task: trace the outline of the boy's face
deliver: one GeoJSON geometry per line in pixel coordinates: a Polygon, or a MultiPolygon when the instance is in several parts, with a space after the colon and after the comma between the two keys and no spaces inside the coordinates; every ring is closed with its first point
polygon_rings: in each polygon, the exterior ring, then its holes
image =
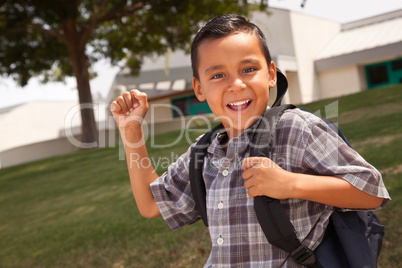
{"type": "Polygon", "coordinates": [[[262,51],[258,38],[252,33],[237,33],[218,39],[209,39],[205,40],[199,45],[198,50],[199,66],[198,64],[199,80],[193,77],[193,85],[196,96],[201,101],[207,101],[209,106],[214,114],[221,120],[230,138],[238,136],[244,130],[254,123],[265,111],[268,103],[269,95],[269,88],[274,87],[276,83],[276,70],[275,65],[272,61],[269,66],[262,51]]]}

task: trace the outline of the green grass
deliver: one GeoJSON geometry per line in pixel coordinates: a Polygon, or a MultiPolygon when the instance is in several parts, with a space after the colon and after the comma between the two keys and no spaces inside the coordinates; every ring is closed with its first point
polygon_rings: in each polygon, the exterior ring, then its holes
{"type": "MultiPolygon", "coordinates": [[[[170,231],[162,219],[143,219],[138,212],[130,188],[125,160],[119,160],[119,148],[103,148],[94,150],[84,151],[0,170],[0,267],[201,267],[207,258],[210,246],[208,232],[200,222],[175,232],[170,231]]],[[[386,226],[386,234],[380,258],[380,267],[398,267],[402,253],[401,234],[402,161],[402,86],[395,86],[313,103],[305,106],[315,112],[320,110],[321,116],[328,115],[337,123],[359,153],[382,172],[384,180],[393,200],[387,208],[376,213],[386,226]],[[326,111],[325,107],[335,107],[336,113],[326,111]]],[[[148,149],[152,158],[164,157],[170,159],[186,150],[189,144],[185,139],[181,139],[174,148],[148,149]]],[[[173,132],[155,137],[158,144],[170,143],[183,133],[173,132]]],[[[193,132],[190,136],[193,141],[200,133],[193,132]]],[[[158,170],[160,174],[166,167],[162,165],[158,170]]]]}
{"type": "Polygon", "coordinates": [[[382,222],[386,227],[386,234],[384,238],[383,246],[379,260],[379,267],[388,268],[400,267],[402,250],[401,236],[402,234],[402,228],[400,224],[402,221],[402,212],[401,208],[402,202],[402,86],[398,85],[364,92],[335,99],[330,99],[304,105],[313,112],[320,111],[321,115],[325,115],[325,107],[338,102],[339,116],[333,118],[352,145],[368,162],[372,164],[382,173],[384,181],[393,200],[389,206],[382,210],[376,212],[382,222]]]}

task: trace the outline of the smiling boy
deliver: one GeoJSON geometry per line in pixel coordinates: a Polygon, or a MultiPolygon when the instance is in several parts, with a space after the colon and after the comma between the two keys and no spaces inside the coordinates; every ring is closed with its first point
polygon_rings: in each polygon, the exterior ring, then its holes
{"type": "MultiPolygon", "coordinates": [[[[276,86],[276,66],[271,60],[264,36],[259,28],[242,17],[235,15],[224,15],[211,20],[196,34],[192,47],[193,87],[199,101],[207,101],[212,111],[223,123],[225,130],[217,135],[209,147],[205,159],[203,175],[206,187],[207,210],[212,249],[205,267],[300,267],[287,253],[269,244],[264,235],[256,218],[253,205],[253,197],[263,195],[280,199],[302,243],[313,251],[322,241],[331,214],[335,207],[350,209],[373,209],[385,206],[390,200],[379,172],[347,145],[334,133],[329,133],[325,123],[314,115],[295,109],[286,111],[277,126],[277,143],[272,150],[272,159],[249,157],[250,134],[266,109],[269,97],[269,88],[276,86]]],[[[194,144],[159,177],[151,165],[133,165],[129,160],[132,153],[150,162],[143,140],[141,122],[148,108],[147,98],[144,93],[135,90],[123,94],[112,103],[111,109],[120,130],[125,146],[132,189],[140,214],[150,218],[162,215],[169,227],[174,230],[198,221],[200,217],[191,194],[188,171],[189,157],[194,144]]]]}
{"type": "Polygon", "coordinates": [[[276,70],[273,62],[267,63],[258,39],[253,32],[241,32],[223,38],[206,40],[200,44],[197,50],[199,61],[197,73],[193,76],[193,87],[197,98],[201,101],[207,100],[208,104],[212,111],[222,122],[227,132],[229,139],[236,137],[258,119],[265,111],[268,103],[269,93],[267,87],[274,87],[276,83],[276,70]]]}

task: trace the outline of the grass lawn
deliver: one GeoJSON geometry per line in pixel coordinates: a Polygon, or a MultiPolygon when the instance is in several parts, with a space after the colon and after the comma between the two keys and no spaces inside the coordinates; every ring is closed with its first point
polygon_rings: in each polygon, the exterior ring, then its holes
{"type": "MultiPolygon", "coordinates": [[[[57,157],[0,170],[0,267],[180,267],[201,267],[208,256],[210,245],[208,232],[201,222],[175,232],[170,231],[162,219],[143,219],[138,213],[131,191],[125,161],[119,160],[119,148],[103,148],[94,150],[83,151],[64,156],[57,157]]],[[[326,115],[336,122],[357,151],[366,159],[380,170],[393,201],[386,209],[376,212],[386,227],[386,234],[380,258],[380,267],[399,267],[402,250],[401,240],[402,230],[401,223],[402,171],[402,86],[393,86],[364,92],[344,97],[317,102],[304,106],[322,116],[326,115]]],[[[172,148],[149,149],[152,159],[173,159],[188,148],[187,139],[183,139],[172,148]]],[[[158,144],[168,143],[177,139],[179,131],[157,136],[158,144]]],[[[163,172],[168,164],[159,162],[158,173],[163,172]]],[[[200,133],[192,132],[190,136],[193,141],[200,133]]]]}

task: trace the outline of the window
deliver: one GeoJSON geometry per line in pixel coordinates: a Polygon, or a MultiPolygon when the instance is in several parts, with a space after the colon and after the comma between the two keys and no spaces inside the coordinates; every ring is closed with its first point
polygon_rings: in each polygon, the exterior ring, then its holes
{"type": "Polygon", "coordinates": [[[189,111],[188,107],[187,98],[181,98],[179,99],[175,99],[171,102],[174,107],[172,109],[173,113],[173,117],[175,117],[186,116],[190,114],[189,111]],[[179,109],[180,111],[180,112],[178,111],[179,109]]]}
{"type": "Polygon", "coordinates": [[[198,101],[198,100],[195,95],[189,95],[187,96],[171,100],[171,104],[175,107],[172,108],[173,117],[178,117],[182,116],[195,115],[202,114],[211,113],[211,111],[206,101],[202,102],[198,101]],[[180,112],[178,111],[176,110],[180,110],[180,112]]]}
{"type": "Polygon", "coordinates": [[[393,85],[402,83],[402,58],[398,58],[392,60],[373,64],[365,66],[366,75],[368,88],[370,89],[385,86],[393,85]]]}
{"type": "Polygon", "coordinates": [[[374,86],[381,84],[388,83],[389,80],[388,77],[387,67],[384,63],[383,65],[379,65],[368,67],[368,71],[369,79],[371,85],[374,86]]]}
{"type": "Polygon", "coordinates": [[[400,59],[398,60],[392,61],[391,65],[392,67],[392,71],[402,70],[402,59],[400,59]]]}

